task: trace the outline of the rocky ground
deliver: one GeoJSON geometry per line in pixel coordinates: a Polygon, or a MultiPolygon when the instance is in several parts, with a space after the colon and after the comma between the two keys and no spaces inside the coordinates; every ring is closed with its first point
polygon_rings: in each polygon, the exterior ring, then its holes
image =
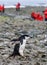
{"type": "Polygon", "coordinates": [[[27,17],[27,18],[22,15],[23,16],[20,15],[19,17],[15,16],[13,17],[9,16],[11,17],[7,16],[1,16],[0,14],[0,65],[47,65],[47,21],[42,21],[44,22],[40,21],[42,22],[38,21],[32,21],[32,19],[31,19],[27,17]],[[19,56],[14,57],[16,58],[10,57],[12,58],[7,58],[13,51],[14,46],[16,43],[20,43],[19,42],[13,43],[13,46],[11,40],[11,39],[16,38],[17,38],[21,35],[23,34],[27,34],[33,37],[31,38],[27,41],[26,47],[24,52],[24,56],[26,57],[23,58],[19,56]]]}

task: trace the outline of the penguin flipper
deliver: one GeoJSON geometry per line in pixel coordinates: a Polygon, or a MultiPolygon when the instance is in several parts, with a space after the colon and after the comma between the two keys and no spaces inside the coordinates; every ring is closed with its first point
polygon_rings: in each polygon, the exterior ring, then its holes
{"type": "Polygon", "coordinates": [[[14,41],[14,42],[19,40],[17,39],[13,39],[10,41],[14,41]]]}

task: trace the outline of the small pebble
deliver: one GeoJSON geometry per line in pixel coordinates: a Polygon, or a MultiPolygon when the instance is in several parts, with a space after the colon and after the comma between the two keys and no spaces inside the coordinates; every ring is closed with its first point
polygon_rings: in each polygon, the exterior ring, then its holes
{"type": "Polygon", "coordinates": [[[42,58],[45,58],[46,56],[47,55],[42,55],[42,58]]]}

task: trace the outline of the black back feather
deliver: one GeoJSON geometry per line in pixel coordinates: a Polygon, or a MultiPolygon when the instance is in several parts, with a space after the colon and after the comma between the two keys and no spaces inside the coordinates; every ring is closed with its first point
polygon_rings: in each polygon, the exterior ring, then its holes
{"type": "Polygon", "coordinates": [[[12,56],[15,57],[16,55],[20,55],[19,50],[19,48],[20,44],[16,44],[14,47],[14,49],[12,55],[11,53],[9,57],[13,57],[12,56]]]}

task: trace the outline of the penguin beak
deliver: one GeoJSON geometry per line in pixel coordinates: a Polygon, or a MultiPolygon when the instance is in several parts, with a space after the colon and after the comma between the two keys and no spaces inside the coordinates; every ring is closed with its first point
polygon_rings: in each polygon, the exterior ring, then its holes
{"type": "Polygon", "coordinates": [[[29,38],[33,38],[33,36],[29,35],[28,34],[29,38]]]}
{"type": "Polygon", "coordinates": [[[27,39],[33,38],[29,36],[29,38],[27,39]]]}
{"type": "Polygon", "coordinates": [[[31,36],[30,38],[32,38],[31,36]]]}

